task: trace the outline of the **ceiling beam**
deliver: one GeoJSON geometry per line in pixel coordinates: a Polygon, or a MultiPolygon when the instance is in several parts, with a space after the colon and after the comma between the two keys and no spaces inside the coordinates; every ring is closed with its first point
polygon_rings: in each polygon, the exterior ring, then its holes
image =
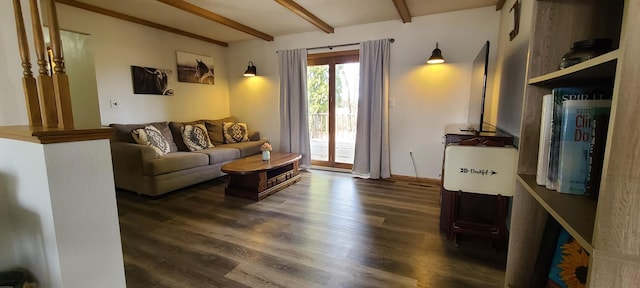
{"type": "Polygon", "coordinates": [[[496,11],[497,11],[501,10],[504,5],[506,1],[507,0],[499,0],[496,5],[496,11]]]}
{"type": "Polygon", "coordinates": [[[119,19],[138,24],[154,28],[168,32],[196,39],[214,44],[225,47],[228,47],[228,43],[195,34],[182,30],[174,28],[128,15],[117,12],[74,0],[54,0],[57,2],[66,5],[82,9],[104,15],[119,19]]]}
{"type": "Polygon", "coordinates": [[[193,14],[218,23],[229,27],[267,41],[273,41],[274,37],[265,33],[259,31],[225,17],[189,3],[181,0],[156,0],[163,3],[193,14]]]}
{"type": "Polygon", "coordinates": [[[323,21],[318,17],[307,10],[294,1],[292,0],[273,0],[276,2],[295,13],[317,27],[327,33],[334,33],[334,28],[323,21]]]}
{"type": "Polygon", "coordinates": [[[404,24],[405,23],[411,22],[411,16],[407,5],[405,1],[406,0],[393,0],[395,6],[404,24]]]}

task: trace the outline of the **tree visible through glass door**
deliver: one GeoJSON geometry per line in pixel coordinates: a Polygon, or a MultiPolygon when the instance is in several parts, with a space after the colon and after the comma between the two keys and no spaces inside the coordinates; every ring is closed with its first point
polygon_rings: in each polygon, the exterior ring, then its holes
{"type": "Polygon", "coordinates": [[[309,54],[307,79],[309,108],[309,123],[311,146],[311,154],[312,164],[316,165],[349,169],[352,167],[355,149],[355,143],[358,99],[359,81],[359,74],[358,51],[344,51],[332,53],[309,54]]]}

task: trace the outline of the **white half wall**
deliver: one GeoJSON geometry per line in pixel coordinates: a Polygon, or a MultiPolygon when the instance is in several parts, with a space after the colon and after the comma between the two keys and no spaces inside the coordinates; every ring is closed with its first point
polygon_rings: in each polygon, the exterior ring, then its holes
{"type": "Polygon", "coordinates": [[[13,251],[13,261],[0,269],[19,267],[26,268],[32,272],[43,285],[59,286],[61,282],[60,267],[57,251],[57,245],[46,164],[43,145],[6,139],[0,139],[0,175],[3,194],[1,199],[6,207],[10,225],[6,229],[9,241],[3,244],[9,246],[13,251]]]}
{"type": "MultiPolygon", "coordinates": [[[[413,150],[418,177],[439,178],[443,153],[443,133],[445,124],[466,122],[470,83],[471,63],[486,40],[496,44],[500,14],[494,6],[412,18],[412,22],[404,24],[397,20],[336,29],[335,33],[314,32],[278,37],[272,43],[256,40],[231,43],[229,49],[229,82],[231,114],[248,123],[250,129],[260,130],[262,136],[271,140],[277,148],[279,133],[279,83],[277,50],[341,44],[386,38],[395,38],[395,43],[391,44],[391,60],[390,99],[395,105],[390,108],[391,173],[395,175],[415,176],[409,152],[413,150]],[[435,47],[437,41],[447,62],[441,65],[427,65],[426,61],[435,47]],[[259,77],[243,78],[242,73],[246,68],[248,61],[253,61],[257,68],[259,77]]],[[[495,68],[496,48],[491,49],[492,62],[490,67],[495,68]]],[[[330,50],[313,50],[309,53],[326,52],[330,50]]],[[[343,49],[358,49],[357,45],[343,49]]],[[[492,95],[490,85],[488,95],[492,95]]]]}
{"type": "Polygon", "coordinates": [[[39,282],[39,287],[125,287],[124,269],[109,144],[109,140],[98,140],[44,145],[0,138],[0,198],[8,220],[3,223],[3,239],[0,243],[0,252],[3,259],[0,263],[0,270],[17,267],[22,267],[31,271],[39,282]],[[14,252],[8,255],[9,248],[14,252]]]}

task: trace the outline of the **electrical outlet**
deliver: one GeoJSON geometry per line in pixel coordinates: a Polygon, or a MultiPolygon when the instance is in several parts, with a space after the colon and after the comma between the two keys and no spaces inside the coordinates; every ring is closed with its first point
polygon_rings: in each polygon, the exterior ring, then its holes
{"type": "Polygon", "coordinates": [[[120,102],[118,100],[112,99],[110,101],[110,107],[113,109],[118,109],[120,106],[120,102]]]}

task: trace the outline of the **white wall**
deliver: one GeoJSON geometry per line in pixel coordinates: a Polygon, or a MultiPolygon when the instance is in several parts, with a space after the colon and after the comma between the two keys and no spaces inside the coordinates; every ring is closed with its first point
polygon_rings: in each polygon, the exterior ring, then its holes
{"type": "MultiPolygon", "coordinates": [[[[61,28],[91,35],[94,53],[101,119],[103,125],[115,122],[134,123],[163,120],[187,121],[202,118],[218,118],[233,115],[248,123],[251,130],[259,130],[264,138],[269,138],[277,145],[279,134],[279,81],[276,50],[349,43],[384,38],[396,38],[392,46],[390,96],[396,104],[390,111],[392,173],[396,175],[415,175],[408,151],[413,150],[419,177],[438,178],[442,159],[442,137],[444,124],[466,122],[471,62],[485,40],[497,43],[500,13],[489,7],[412,18],[412,23],[404,24],[397,20],[338,29],[332,34],[314,32],[278,37],[272,42],[257,40],[232,43],[226,48],[176,35],[60,4],[58,4],[61,28]],[[131,84],[130,65],[176,69],[175,50],[213,56],[216,75],[216,86],[176,82],[175,74],[172,83],[176,96],[133,95],[131,84]],[[424,63],[435,47],[435,42],[439,42],[447,63],[439,66],[428,66],[424,63]],[[250,60],[257,65],[259,77],[245,78],[241,76],[250,60]],[[108,103],[112,99],[121,102],[120,108],[112,109],[108,103]]],[[[0,60],[18,68],[0,69],[0,73],[11,73],[12,77],[0,77],[1,84],[7,85],[6,93],[0,94],[3,103],[0,118],[0,124],[26,124],[26,118],[21,88],[19,62],[11,56],[0,60]]],[[[16,44],[5,35],[6,25],[2,25],[2,45],[17,52],[16,44]]],[[[491,84],[487,95],[494,95],[491,84]]],[[[491,49],[494,62],[496,49],[491,49]]]]}
{"type": "Polygon", "coordinates": [[[66,31],[60,31],[65,62],[66,72],[69,78],[70,89],[74,123],[74,127],[79,128],[92,128],[99,127],[101,123],[99,101],[98,95],[94,61],[93,46],[90,35],[66,31]]]}
{"type": "MultiPolygon", "coordinates": [[[[249,127],[261,131],[262,137],[269,138],[278,146],[279,128],[279,84],[277,50],[289,49],[348,43],[394,37],[395,43],[391,44],[391,66],[390,97],[396,104],[390,110],[391,174],[413,176],[414,172],[408,152],[412,150],[415,157],[418,177],[439,178],[443,152],[442,136],[445,124],[465,122],[470,86],[471,63],[485,41],[497,42],[498,37],[499,13],[492,7],[474,9],[413,18],[411,23],[404,24],[397,20],[337,29],[333,34],[314,32],[278,37],[272,43],[256,40],[232,43],[229,48],[229,81],[231,114],[248,123],[249,127]],[[435,47],[438,41],[447,63],[442,65],[425,65],[426,61],[435,47]],[[258,70],[259,77],[245,78],[241,76],[249,61],[253,61],[258,70]]],[[[494,60],[496,51],[495,47],[491,52],[494,60]]],[[[328,51],[314,49],[311,53],[328,51]]],[[[345,49],[358,49],[354,46],[345,49]]]]}
{"type": "Polygon", "coordinates": [[[227,48],[147,27],[57,3],[60,28],[90,34],[94,53],[101,121],[104,126],[110,123],[139,123],[153,121],[188,121],[205,118],[214,119],[229,116],[229,101],[226,55],[227,48]],[[177,82],[176,50],[213,57],[215,73],[215,85],[211,85],[177,82]],[[173,71],[169,85],[175,92],[175,96],[133,94],[130,65],[169,69],[173,71]],[[120,107],[115,109],[110,108],[110,100],[120,101],[120,107]]]}
{"type": "Polygon", "coordinates": [[[509,40],[509,11],[516,0],[508,0],[500,12],[500,20],[498,50],[499,50],[494,87],[498,87],[494,91],[494,99],[498,100],[493,102],[494,108],[499,112],[492,115],[496,117],[497,127],[510,134],[519,137],[520,133],[520,123],[522,111],[522,102],[524,95],[524,91],[526,80],[526,63],[527,61],[533,10],[533,0],[520,0],[521,10],[519,33],[513,40],[509,40]]]}
{"type": "Polygon", "coordinates": [[[8,224],[4,222],[1,254],[7,252],[10,246],[13,255],[0,255],[4,259],[0,270],[16,267],[25,267],[34,274],[42,287],[125,287],[123,262],[109,144],[109,140],[99,140],[45,145],[0,138],[0,184],[4,191],[0,196],[9,219],[8,224]],[[85,181],[74,181],[81,178],[85,181]]]}

